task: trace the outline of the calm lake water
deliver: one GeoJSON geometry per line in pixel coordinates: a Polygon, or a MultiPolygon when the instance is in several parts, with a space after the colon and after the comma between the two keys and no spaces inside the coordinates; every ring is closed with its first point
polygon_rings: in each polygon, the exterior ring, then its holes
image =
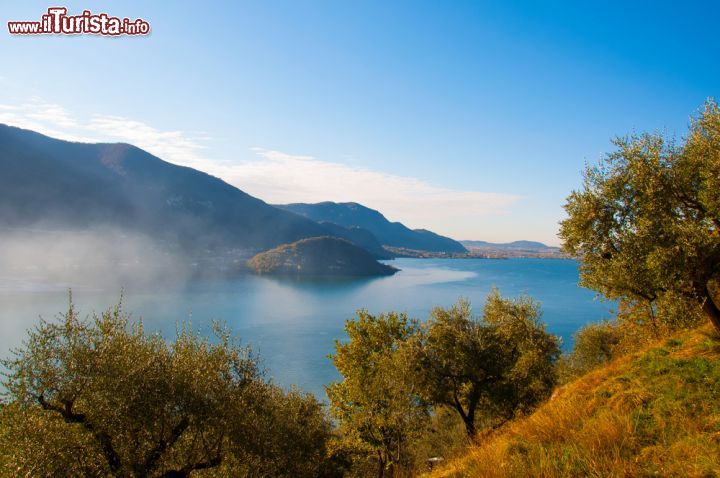
{"type": "MultiPolygon", "coordinates": [[[[157,330],[172,338],[178,322],[191,318],[193,327],[206,331],[212,320],[221,319],[247,344],[260,354],[269,376],[282,385],[295,384],[324,398],[323,385],[339,378],[327,355],[333,351],[334,340],[344,338],[343,322],[353,317],[357,309],[365,308],[373,314],[393,310],[407,312],[412,318],[425,319],[433,306],[449,306],[460,297],[468,298],[478,314],[490,289],[496,285],[504,296],[527,294],[541,302],[544,318],[550,331],[562,337],[566,348],[571,346],[572,334],[583,324],[608,317],[613,304],[594,300],[594,292],[577,287],[578,267],[574,260],[515,259],[503,260],[457,259],[400,259],[389,262],[402,270],[392,277],[347,281],[304,281],[247,276],[221,281],[206,281],[156,290],[136,290],[129,286],[125,290],[125,309],[135,317],[142,317],[147,330],[157,330]]],[[[49,320],[67,308],[67,287],[73,287],[74,302],[83,315],[102,310],[117,302],[119,291],[95,287],[77,287],[73,284],[26,284],[22,287],[0,283],[0,322],[2,326],[0,346],[3,356],[21,343],[26,331],[42,317],[49,320]]]]}

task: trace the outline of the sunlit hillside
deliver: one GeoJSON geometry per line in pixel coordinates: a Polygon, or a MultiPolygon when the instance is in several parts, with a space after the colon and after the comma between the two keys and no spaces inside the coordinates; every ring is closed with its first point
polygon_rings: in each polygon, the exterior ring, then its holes
{"type": "Polygon", "coordinates": [[[439,477],[475,476],[479,477],[672,476],[708,477],[720,475],[720,343],[720,339],[708,327],[682,334],[653,346],[639,353],[621,358],[558,390],[551,400],[531,415],[512,423],[492,435],[479,438],[479,443],[462,458],[435,472],[430,476],[439,477]]]}

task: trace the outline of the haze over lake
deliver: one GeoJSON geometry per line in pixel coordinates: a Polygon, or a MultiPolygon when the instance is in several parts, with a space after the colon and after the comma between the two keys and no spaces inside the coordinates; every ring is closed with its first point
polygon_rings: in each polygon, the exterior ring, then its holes
{"type": "MultiPolygon", "coordinates": [[[[470,299],[476,314],[481,314],[484,300],[493,286],[497,286],[503,295],[511,297],[526,293],[541,302],[544,319],[550,331],[562,337],[565,350],[571,345],[572,335],[583,324],[609,317],[613,304],[596,300],[592,291],[578,287],[578,266],[575,260],[512,259],[398,259],[388,262],[402,270],[394,276],[370,279],[317,281],[270,278],[247,275],[227,280],[199,281],[176,286],[134,288],[132,283],[125,285],[125,310],[144,321],[147,330],[159,330],[167,337],[172,337],[178,322],[191,318],[193,326],[207,333],[212,320],[216,319],[226,322],[233,332],[260,354],[269,375],[284,386],[295,384],[324,398],[323,385],[339,377],[327,356],[333,349],[334,340],[344,338],[344,321],[353,317],[357,309],[365,308],[374,314],[392,310],[407,312],[413,318],[426,319],[433,306],[451,306],[460,296],[470,299]]],[[[100,279],[93,286],[70,281],[40,282],[19,281],[0,276],[0,320],[3,332],[0,341],[2,356],[7,356],[11,348],[20,345],[29,327],[38,322],[40,316],[49,320],[67,308],[67,289],[72,287],[74,301],[82,316],[103,310],[117,302],[120,292],[115,285],[105,286],[100,279]]]]}

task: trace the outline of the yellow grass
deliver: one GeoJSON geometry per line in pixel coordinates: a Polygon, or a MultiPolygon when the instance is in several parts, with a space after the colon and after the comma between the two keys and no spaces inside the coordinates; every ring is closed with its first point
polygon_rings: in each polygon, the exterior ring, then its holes
{"type": "Polygon", "coordinates": [[[463,457],[432,473],[431,477],[621,477],[648,476],[709,477],[720,476],[720,341],[708,328],[684,333],[632,355],[621,358],[556,391],[553,397],[533,414],[517,420],[488,436],[481,436],[476,444],[463,457]]]}

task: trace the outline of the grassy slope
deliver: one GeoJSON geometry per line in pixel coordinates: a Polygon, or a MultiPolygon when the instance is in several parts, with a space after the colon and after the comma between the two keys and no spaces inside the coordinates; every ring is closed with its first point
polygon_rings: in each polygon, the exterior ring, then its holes
{"type": "Polygon", "coordinates": [[[492,435],[480,438],[480,442],[464,456],[431,475],[437,477],[475,476],[482,477],[669,476],[720,477],[720,340],[708,328],[684,333],[636,354],[621,358],[558,390],[551,400],[531,415],[516,421],[492,435]]]}

